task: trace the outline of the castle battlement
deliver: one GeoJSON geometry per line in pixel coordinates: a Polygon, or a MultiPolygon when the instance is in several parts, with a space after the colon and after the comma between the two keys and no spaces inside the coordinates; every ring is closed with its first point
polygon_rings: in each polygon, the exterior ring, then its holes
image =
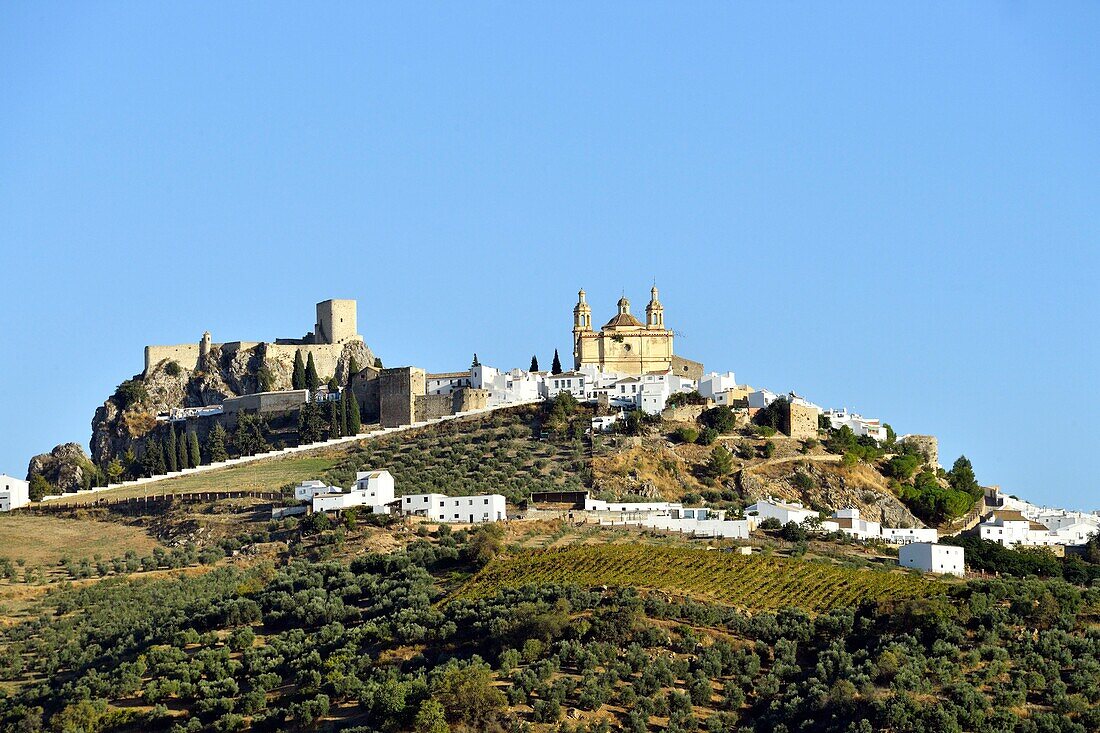
{"type": "Polygon", "coordinates": [[[331,299],[316,304],[316,320],[313,331],[298,339],[276,339],[272,342],[233,341],[213,344],[208,330],[197,343],[170,345],[150,345],[145,347],[144,374],[148,375],[159,364],[175,361],[181,368],[191,371],[197,371],[213,348],[238,352],[264,346],[269,357],[293,359],[296,352],[301,351],[304,357],[313,354],[319,372],[332,374],[345,344],[364,340],[357,330],[357,301],[350,299],[331,299]]]}

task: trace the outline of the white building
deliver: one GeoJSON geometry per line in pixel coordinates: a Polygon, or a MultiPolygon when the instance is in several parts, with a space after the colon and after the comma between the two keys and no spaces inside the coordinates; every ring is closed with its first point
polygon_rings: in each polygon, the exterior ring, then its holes
{"type": "Polygon", "coordinates": [[[746,398],[749,409],[762,409],[768,406],[778,398],[778,395],[766,389],[762,389],[749,393],[746,398]]]}
{"type": "Polygon", "coordinates": [[[981,539],[999,543],[1005,546],[1024,545],[1035,545],[1040,546],[1060,543],[1050,541],[1051,533],[1047,527],[1024,516],[1020,512],[1012,510],[999,510],[992,513],[990,517],[979,525],[979,535],[981,539]]]}
{"type": "Polygon", "coordinates": [[[359,492],[344,492],[337,487],[331,487],[331,491],[327,493],[319,493],[314,495],[312,499],[312,512],[320,512],[340,511],[355,507],[364,506],[363,495],[359,492]]]}
{"type": "Polygon", "coordinates": [[[880,420],[876,419],[865,418],[856,413],[851,413],[845,408],[839,409],[825,410],[823,414],[829,421],[832,429],[837,430],[846,425],[856,436],[868,436],[879,442],[885,441],[887,437],[887,430],[880,420]]]}
{"type": "Polygon", "coordinates": [[[863,541],[880,538],[882,534],[881,523],[861,519],[859,508],[846,508],[834,512],[833,519],[838,526],[839,531],[863,541]]]}
{"type": "Polygon", "coordinates": [[[357,472],[355,485],[353,490],[364,493],[368,505],[387,505],[395,501],[395,484],[393,476],[386,469],[369,471],[357,472]]]}
{"type": "Polygon", "coordinates": [[[546,377],[546,395],[548,399],[553,399],[563,392],[568,392],[579,401],[584,401],[588,399],[588,395],[586,387],[588,378],[583,372],[572,371],[546,377]]]}
{"type": "Polygon", "coordinates": [[[319,480],[309,480],[299,483],[294,489],[294,496],[297,501],[311,501],[317,494],[327,494],[341,491],[340,487],[331,487],[319,480]]]}
{"type": "Polygon", "coordinates": [[[901,545],[915,543],[915,542],[934,543],[938,542],[938,531],[933,528],[898,528],[882,527],[882,539],[889,544],[901,545]]]}
{"type": "Polygon", "coordinates": [[[611,432],[615,427],[616,423],[621,422],[624,418],[624,413],[620,411],[615,414],[603,416],[596,416],[591,419],[591,430],[592,434],[611,432]]]}
{"type": "Polygon", "coordinates": [[[1052,534],[1060,540],[1059,544],[1070,545],[1080,545],[1087,544],[1093,535],[1100,534],[1100,530],[1095,524],[1080,522],[1063,526],[1056,530],[1052,530],[1052,534]]]}
{"type": "Polygon", "coordinates": [[[9,476],[5,474],[0,474],[0,511],[8,511],[25,506],[30,503],[29,494],[29,482],[9,476]]]}
{"type": "Polygon", "coordinates": [[[601,520],[601,524],[626,524],[667,531],[679,532],[693,536],[738,539],[748,539],[751,531],[749,522],[745,520],[732,520],[703,518],[677,517],[662,515],[649,515],[642,518],[631,518],[618,521],[614,520],[601,520]]]}
{"type": "Polygon", "coordinates": [[[357,472],[356,482],[350,490],[345,492],[338,487],[326,487],[321,481],[306,481],[295,488],[295,497],[307,500],[306,493],[311,495],[307,498],[312,500],[313,511],[336,511],[356,507],[368,507],[372,513],[381,514],[389,513],[391,504],[395,501],[394,492],[394,480],[391,474],[385,470],[357,472]]]}
{"type": "Polygon", "coordinates": [[[1023,545],[1028,546],[1078,545],[1087,543],[1093,534],[1100,532],[1097,526],[1089,522],[1066,522],[1062,516],[1051,516],[1057,529],[1024,516],[1021,512],[1013,510],[997,510],[985,521],[979,525],[979,537],[1007,546],[1023,545]]]}
{"type": "Polygon", "coordinates": [[[728,372],[721,374],[712,371],[699,380],[698,388],[699,394],[706,398],[717,400],[718,396],[736,388],[738,386],[735,378],[734,372],[728,372]]]}
{"type": "Polygon", "coordinates": [[[688,393],[696,391],[697,383],[693,380],[676,375],[670,370],[666,372],[647,373],[641,376],[641,388],[635,399],[635,407],[651,415],[656,415],[663,411],[668,400],[673,394],[682,393],[688,393]]]}
{"type": "Polygon", "coordinates": [[[761,522],[767,519],[777,519],[782,525],[791,522],[801,524],[808,519],[820,517],[818,512],[804,507],[801,503],[793,502],[788,503],[770,499],[759,501],[745,509],[745,516],[755,528],[761,522]]]}
{"type": "Polygon", "coordinates": [[[443,373],[427,374],[425,378],[426,394],[431,395],[449,395],[461,388],[473,386],[474,377],[471,370],[466,371],[443,373]]]}
{"type": "Polygon", "coordinates": [[[469,374],[471,387],[488,391],[487,406],[493,407],[514,402],[533,400],[546,396],[546,374],[541,372],[533,372],[516,369],[504,372],[489,366],[479,365],[471,368],[469,374]]]}
{"type": "Polygon", "coordinates": [[[674,502],[646,502],[606,501],[586,497],[584,509],[588,511],[602,511],[628,513],[638,513],[669,512],[674,509],[678,510],[682,509],[682,504],[674,502]]]}
{"type": "Polygon", "coordinates": [[[926,572],[941,574],[949,574],[961,577],[965,575],[965,554],[963,548],[935,543],[920,542],[903,545],[899,550],[899,563],[901,567],[917,569],[926,572]]]}
{"type": "Polygon", "coordinates": [[[506,518],[506,499],[501,495],[446,496],[442,494],[430,493],[403,496],[399,498],[402,513],[421,516],[437,522],[480,523],[502,521],[506,518]]]}

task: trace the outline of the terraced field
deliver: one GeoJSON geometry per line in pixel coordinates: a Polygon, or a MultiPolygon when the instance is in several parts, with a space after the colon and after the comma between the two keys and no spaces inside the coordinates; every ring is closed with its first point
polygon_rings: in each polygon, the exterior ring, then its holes
{"type": "Polygon", "coordinates": [[[530,585],[571,583],[583,586],[630,586],[714,601],[739,608],[769,611],[790,606],[818,612],[868,601],[919,597],[931,594],[943,586],[937,581],[901,572],[853,569],[814,561],[758,556],[743,556],[723,552],[645,545],[578,545],[565,548],[524,552],[492,561],[456,593],[456,597],[476,597],[492,595],[500,588],[516,588],[530,585]]]}

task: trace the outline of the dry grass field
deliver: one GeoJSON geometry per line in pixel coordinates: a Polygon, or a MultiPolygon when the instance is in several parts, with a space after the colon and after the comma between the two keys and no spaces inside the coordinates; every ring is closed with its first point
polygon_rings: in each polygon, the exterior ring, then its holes
{"type": "Polygon", "coordinates": [[[266,491],[277,491],[285,485],[320,477],[346,455],[336,448],[321,455],[295,456],[268,459],[201,473],[159,481],[152,484],[132,486],[63,499],[53,500],[53,504],[73,506],[92,503],[97,499],[185,493],[194,492],[241,491],[255,490],[266,491]]]}
{"type": "Polygon", "coordinates": [[[5,557],[14,562],[22,561],[29,566],[56,566],[64,555],[74,558],[99,556],[108,557],[121,555],[132,549],[142,556],[148,555],[159,543],[140,528],[112,522],[16,514],[0,515],[0,557],[5,557]]]}

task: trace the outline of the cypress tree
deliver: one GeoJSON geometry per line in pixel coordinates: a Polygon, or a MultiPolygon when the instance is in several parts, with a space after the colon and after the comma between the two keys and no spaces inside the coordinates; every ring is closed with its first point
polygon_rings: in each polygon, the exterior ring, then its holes
{"type": "Polygon", "coordinates": [[[377,356],[374,360],[374,367],[378,369],[384,369],[382,360],[378,357],[377,356]]]}
{"type": "Polygon", "coordinates": [[[177,444],[177,465],[179,470],[182,470],[191,467],[189,460],[189,455],[187,443],[187,437],[186,432],[179,437],[177,444]]]}
{"type": "Polygon", "coordinates": [[[328,389],[330,393],[335,394],[338,390],[338,385],[335,377],[331,377],[327,384],[328,389]]]}
{"type": "Polygon", "coordinates": [[[346,389],[340,393],[339,405],[340,411],[340,419],[341,435],[345,436],[349,435],[348,428],[347,394],[351,391],[346,389]]]}
{"type": "Polygon", "coordinates": [[[336,401],[328,401],[328,429],[330,438],[342,437],[340,421],[339,407],[336,401]]]}
{"type": "Polygon", "coordinates": [[[165,461],[166,467],[169,472],[174,472],[178,470],[178,442],[174,425],[170,425],[169,432],[165,449],[165,461]]]}
{"type": "Polygon", "coordinates": [[[144,474],[148,476],[153,476],[158,474],[158,458],[162,469],[163,467],[163,455],[161,451],[159,443],[154,436],[146,442],[144,452],[141,459],[141,467],[144,474]]]}
{"type": "Polygon", "coordinates": [[[532,355],[531,362],[529,372],[535,372],[539,371],[539,367],[537,357],[536,355],[532,355]]]}
{"type": "Polygon", "coordinates": [[[480,366],[480,363],[477,355],[476,352],[473,355],[473,359],[471,364],[471,368],[480,366]]]}
{"type": "Polygon", "coordinates": [[[347,383],[350,384],[355,375],[358,374],[361,369],[357,360],[354,355],[349,358],[347,377],[347,383]]]}
{"type": "Polygon", "coordinates": [[[216,423],[207,438],[207,452],[209,456],[210,462],[216,462],[225,461],[228,457],[225,444],[226,442],[227,434],[224,428],[220,423],[216,423]]]}
{"type": "Polygon", "coordinates": [[[309,353],[306,366],[305,379],[306,377],[306,386],[311,392],[315,392],[321,384],[315,365],[313,354],[309,353]]]}
{"type": "Polygon", "coordinates": [[[361,431],[361,415],[357,397],[348,389],[349,396],[348,409],[348,435],[358,435],[361,431]]]}
{"type": "Polygon", "coordinates": [[[305,365],[300,350],[296,351],[292,377],[292,388],[296,390],[305,389],[307,385],[306,382],[306,376],[305,365]]]}
{"type": "Polygon", "coordinates": [[[155,464],[155,470],[157,475],[163,475],[166,471],[166,464],[165,453],[163,445],[157,442],[154,447],[155,447],[153,459],[155,464]]]}
{"type": "Polygon", "coordinates": [[[552,365],[551,372],[553,375],[561,374],[563,370],[561,364],[557,349],[555,349],[552,365]]]}
{"type": "Polygon", "coordinates": [[[199,467],[202,463],[201,453],[197,433],[193,431],[188,434],[189,460],[190,467],[199,467]]]}
{"type": "Polygon", "coordinates": [[[257,384],[260,392],[269,392],[274,390],[274,377],[268,365],[265,361],[258,371],[257,378],[257,384]]]}
{"type": "Polygon", "coordinates": [[[303,404],[299,411],[298,422],[299,445],[303,445],[317,442],[322,439],[324,430],[324,423],[320,413],[320,407],[312,401],[303,404]]]}

